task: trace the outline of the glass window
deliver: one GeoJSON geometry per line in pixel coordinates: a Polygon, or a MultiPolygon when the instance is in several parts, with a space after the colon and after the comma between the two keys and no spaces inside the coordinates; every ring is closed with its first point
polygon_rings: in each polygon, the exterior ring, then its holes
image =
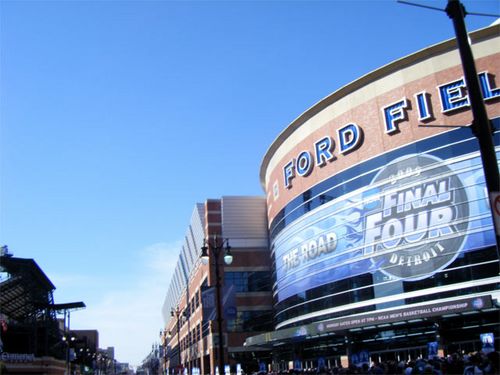
{"type": "Polygon", "coordinates": [[[272,310],[265,310],[261,311],[238,311],[235,318],[227,320],[227,328],[228,332],[246,332],[265,331],[269,331],[273,329],[273,319],[272,310]]]}
{"type": "Polygon", "coordinates": [[[236,293],[252,292],[256,292],[271,291],[271,275],[270,271],[257,271],[253,272],[225,272],[225,283],[228,285],[234,285],[236,293]]]}

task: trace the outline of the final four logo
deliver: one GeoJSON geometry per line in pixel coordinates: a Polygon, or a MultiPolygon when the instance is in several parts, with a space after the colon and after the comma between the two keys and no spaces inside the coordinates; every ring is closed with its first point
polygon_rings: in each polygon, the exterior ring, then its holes
{"type": "Polygon", "coordinates": [[[449,264],[456,258],[463,245],[468,224],[469,209],[466,192],[460,179],[442,160],[428,155],[411,155],[394,160],[379,172],[372,181],[372,185],[376,188],[377,194],[371,198],[366,206],[370,211],[365,218],[365,241],[364,254],[371,254],[375,268],[390,276],[398,279],[417,280],[428,277],[449,264]]]}

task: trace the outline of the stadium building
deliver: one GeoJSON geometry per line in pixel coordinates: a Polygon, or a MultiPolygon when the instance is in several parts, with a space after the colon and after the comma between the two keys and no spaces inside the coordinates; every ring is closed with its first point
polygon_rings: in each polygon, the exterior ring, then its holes
{"type": "MultiPolygon", "coordinates": [[[[472,116],[460,58],[454,39],[429,47],[384,66],[339,89],[304,112],[281,133],[266,152],[261,168],[261,182],[266,193],[271,253],[273,265],[274,330],[247,338],[246,347],[273,350],[273,368],[316,367],[338,364],[348,358],[352,364],[368,360],[407,359],[458,350],[475,351],[493,343],[499,348],[499,261],[493,224],[477,140],[471,128],[472,116]]],[[[500,25],[495,25],[470,34],[478,76],[487,112],[494,130],[494,141],[498,155],[500,139],[500,88],[496,88],[500,67],[500,25]]]]}

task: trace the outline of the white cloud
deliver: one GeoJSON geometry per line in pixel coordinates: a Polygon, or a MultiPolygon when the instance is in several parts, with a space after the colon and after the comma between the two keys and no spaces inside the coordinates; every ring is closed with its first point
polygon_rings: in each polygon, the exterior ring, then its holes
{"type": "Polygon", "coordinates": [[[97,329],[99,333],[99,342],[101,349],[110,346],[115,346],[115,356],[118,361],[127,362],[134,366],[139,365],[149,352],[153,343],[159,341],[159,333],[163,326],[161,310],[169,283],[177,261],[181,243],[160,243],[149,246],[141,250],[143,264],[137,265],[137,273],[129,276],[134,278],[126,285],[132,285],[125,289],[112,289],[102,286],[103,295],[95,297],[95,302],[89,305],[85,310],[71,316],[71,329],[97,329]]]}
{"type": "Polygon", "coordinates": [[[55,272],[50,272],[50,279],[58,288],[63,284],[65,288],[78,287],[84,285],[91,282],[96,280],[89,275],[79,274],[70,273],[72,274],[65,273],[55,272]]]}

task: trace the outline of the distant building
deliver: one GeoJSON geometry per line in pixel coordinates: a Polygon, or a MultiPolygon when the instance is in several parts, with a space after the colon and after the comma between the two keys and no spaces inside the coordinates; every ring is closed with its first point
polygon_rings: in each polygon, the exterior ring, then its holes
{"type": "Polygon", "coordinates": [[[55,287],[33,259],[15,258],[3,246],[0,259],[0,366],[4,367],[8,373],[26,374],[44,372],[55,375],[63,374],[65,369],[65,351],[56,316],[56,307],[54,303],[53,294],[55,287]]]}
{"type": "Polygon", "coordinates": [[[114,359],[115,357],[115,348],[113,347],[107,347],[105,350],[108,356],[109,357],[114,359]]]}
{"type": "Polygon", "coordinates": [[[99,351],[99,335],[97,330],[72,330],[69,326],[70,312],[86,307],[83,302],[77,302],[58,304],[54,302],[53,294],[55,287],[33,259],[15,258],[4,246],[0,253],[0,368],[10,374],[20,374],[25,375],[34,374],[61,375],[77,369],[90,372],[99,365],[103,368],[113,369],[115,365],[114,356],[114,348],[110,347],[102,352],[99,351]],[[57,315],[64,315],[62,320],[57,315]]]}
{"type": "MultiPolygon", "coordinates": [[[[78,340],[81,344],[80,346],[86,348],[90,349],[92,352],[96,352],[99,347],[99,334],[98,330],[72,330],[72,334],[73,333],[77,336],[78,340]]],[[[113,352],[113,359],[114,357],[114,350],[113,352]]]]}
{"type": "Polygon", "coordinates": [[[51,346],[59,340],[59,333],[55,311],[50,308],[54,303],[53,294],[55,287],[33,259],[24,259],[11,256],[2,256],[0,264],[1,269],[0,290],[0,311],[3,328],[1,332],[4,351],[20,353],[31,353],[38,356],[52,354],[58,356],[59,351],[52,351],[51,346]]]}

